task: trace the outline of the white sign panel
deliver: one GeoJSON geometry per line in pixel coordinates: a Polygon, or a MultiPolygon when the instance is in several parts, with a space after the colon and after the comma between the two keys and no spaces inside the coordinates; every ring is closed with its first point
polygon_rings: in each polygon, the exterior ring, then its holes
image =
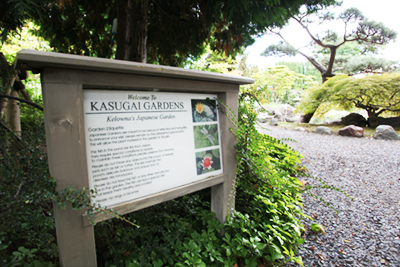
{"type": "Polygon", "coordinates": [[[95,202],[104,206],[110,206],[150,195],[223,173],[220,134],[216,95],[177,93],[130,91],[113,90],[84,90],[85,133],[89,180],[90,189],[97,189],[97,196],[95,202]]]}

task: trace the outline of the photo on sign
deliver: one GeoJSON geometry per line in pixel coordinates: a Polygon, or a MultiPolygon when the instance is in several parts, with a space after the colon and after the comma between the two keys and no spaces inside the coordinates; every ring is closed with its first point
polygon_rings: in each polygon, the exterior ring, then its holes
{"type": "Polygon", "coordinates": [[[193,127],[194,129],[194,135],[195,149],[208,147],[215,146],[219,145],[218,130],[218,125],[216,124],[210,124],[206,125],[197,125],[193,127]]]}
{"type": "Polygon", "coordinates": [[[217,121],[217,111],[218,113],[217,107],[216,100],[204,99],[192,99],[191,101],[193,118],[193,122],[210,122],[217,121]]]}
{"type": "Polygon", "coordinates": [[[200,175],[206,173],[207,173],[222,169],[221,168],[220,150],[218,149],[212,149],[214,150],[209,150],[196,153],[196,159],[197,175],[200,175]]]}

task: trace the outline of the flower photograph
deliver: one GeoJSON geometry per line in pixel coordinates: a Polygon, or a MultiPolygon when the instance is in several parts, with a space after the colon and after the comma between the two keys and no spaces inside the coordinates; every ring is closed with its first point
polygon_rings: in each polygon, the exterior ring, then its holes
{"type": "Polygon", "coordinates": [[[196,153],[196,159],[197,175],[199,175],[217,170],[221,169],[220,149],[213,149],[213,150],[209,150],[196,153]]]}
{"type": "Polygon", "coordinates": [[[217,111],[218,113],[216,102],[215,100],[204,99],[200,100],[192,99],[191,102],[192,106],[193,122],[210,122],[217,121],[217,111]]]}

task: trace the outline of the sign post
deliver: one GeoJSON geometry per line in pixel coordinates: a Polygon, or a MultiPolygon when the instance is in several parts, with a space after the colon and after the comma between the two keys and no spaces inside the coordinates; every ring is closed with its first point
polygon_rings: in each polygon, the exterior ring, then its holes
{"type": "MultiPolygon", "coordinates": [[[[228,207],[236,167],[234,145],[236,140],[230,131],[231,123],[218,107],[218,101],[225,103],[232,111],[237,112],[239,85],[253,83],[253,79],[170,67],[55,53],[23,50],[16,55],[15,68],[41,72],[46,136],[50,173],[57,181],[57,191],[69,186],[76,189],[87,187],[98,190],[95,203],[112,208],[123,215],[181,196],[210,187],[212,192],[211,209],[221,222],[225,221],[230,208],[234,209],[234,202],[228,207]]],[[[94,230],[83,210],[73,210],[68,206],[65,210],[54,209],[61,266],[96,266],[94,230]]],[[[94,214],[95,223],[109,219],[109,214],[94,214]]]]}

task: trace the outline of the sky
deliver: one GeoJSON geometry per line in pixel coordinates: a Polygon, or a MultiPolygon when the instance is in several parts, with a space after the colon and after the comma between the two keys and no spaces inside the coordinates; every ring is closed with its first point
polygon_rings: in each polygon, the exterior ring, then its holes
{"type": "MultiPolygon", "coordinates": [[[[393,43],[388,44],[380,56],[384,57],[391,60],[396,60],[400,61],[400,20],[399,18],[400,0],[343,0],[342,6],[332,9],[333,12],[338,13],[350,7],[355,7],[362,11],[365,17],[371,20],[381,22],[386,26],[394,30],[398,33],[397,41],[393,43]]],[[[262,69],[266,67],[273,67],[277,61],[306,61],[306,59],[299,55],[295,57],[264,57],[259,55],[270,45],[276,44],[281,40],[278,36],[270,35],[264,35],[256,40],[254,44],[246,49],[245,52],[249,54],[247,61],[247,65],[257,66],[262,69]]],[[[310,39],[303,29],[298,24],[295,20],[291,20],[288,25],[281,32],[283,36],[287,39],[289,43],[297,48],[301,47],[310,41],[310,39]]],[[[338,29],[338,31],[343,29],[342,24],[332,26],[338,29]]]]}

